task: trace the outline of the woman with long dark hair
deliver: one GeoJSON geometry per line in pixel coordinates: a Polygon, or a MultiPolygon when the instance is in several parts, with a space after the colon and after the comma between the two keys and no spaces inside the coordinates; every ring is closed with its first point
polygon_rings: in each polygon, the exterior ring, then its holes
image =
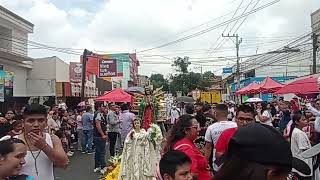
{"type": "Polygon", "coordinates": [[[256,121],[266,125],[273,126],[272,123],[272,116],[270,112],[267,107],[267,104],[264,102],[259,102],[258,104],[257,102],[256,109],[256,113],[257,113],[256,117],[256,121]]]}
{"type": "Polygon", "coordinates": [[[299,180],[302,179],[311,179],[313,170],[312,159],[313,158],[309,158],[307,159],[302,157],[302,152],[312,147],[309,139],[307,135],[302,129],[307,126],[308,126],[308,121],[305,117],[305,116],[300,113],[295,113],[292,118],[292,122],[289,135],[290,139],[291,146],[292,156],[303,161],[304,161],[304,163],[308,165],[311,171],[311,174],[305,174],[293,168],[293,170],[292,170],[298,178],[299,180]]]}
{"type": "Polygon", "coordinates": [[[170,150],[178,150],[183,152],[191,158],[192,162],[192,168],[191,170],[193,177],[203,180],[207,180],[211,179],[211,177],[209,169],[208,162],[204,156],[200,152],[193,142],[198,136],[201,129],[198,122],[193,116],[189,115],[183,115],[179,117],[179,118],[176,124],[175,123],[168,133],[167,137],[167,141],[164,148],[164,152],[168,152],[170,150]]]}

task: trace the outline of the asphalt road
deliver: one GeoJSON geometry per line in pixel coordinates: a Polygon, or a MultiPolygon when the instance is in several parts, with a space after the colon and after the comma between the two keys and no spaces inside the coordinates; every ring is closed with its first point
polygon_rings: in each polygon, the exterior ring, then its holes
{"type": "Polygon", "coordinates": [[[74,155],[70,158],[70,163],[67,169],[55,169],[55,179],[58,180],[98,180],[100,175],[99,173],[95,173],[93,172],[94,164],[94,154],[89,155],[87,154],[81,154],[81,152],[80,151],[76,151],[74,155]]]}

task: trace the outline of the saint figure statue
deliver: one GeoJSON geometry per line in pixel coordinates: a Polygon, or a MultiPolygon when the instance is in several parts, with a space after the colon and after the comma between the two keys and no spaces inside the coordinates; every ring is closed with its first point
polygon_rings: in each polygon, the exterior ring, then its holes
{"type": "Polygon", "coordinates": [[[163,138],[159,126],[153,123],[147,132],[145,129],[141,128],[141,119],[135,118],[133,124],[134,129],[129,132],[125,140],[124,145],[121,162],[119,180],[153,180],[156,176],[156,168],[158,163],[160,159],[160,153],[161,145],[163,138]]]}

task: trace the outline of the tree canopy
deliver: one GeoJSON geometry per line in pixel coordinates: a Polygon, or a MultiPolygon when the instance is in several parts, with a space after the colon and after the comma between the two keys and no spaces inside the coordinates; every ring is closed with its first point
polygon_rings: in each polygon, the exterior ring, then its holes
{"type": "Polygon", "coordinates": [[[152,74],[149,79],[154,88],[158,88],[162,86],[163,86],[163,91],[171,92],[172,93],[176,95],[177,91],[181,91],[183,95],[187,95],[188,92],[197,88],[201,90],[205,90],[211,87],[210,79],[215,76],[214,75],[211,71],[207,71],[202,74],[201,73],[189,72],[188,69],[189,65],[191,65],[191,62],[189,62],[189,57],[176,57],[174,61],[173,62],[172,67],[179,73],[175,74],[171,74],[169,78],[167,79],[161,74],[152,74]]]}

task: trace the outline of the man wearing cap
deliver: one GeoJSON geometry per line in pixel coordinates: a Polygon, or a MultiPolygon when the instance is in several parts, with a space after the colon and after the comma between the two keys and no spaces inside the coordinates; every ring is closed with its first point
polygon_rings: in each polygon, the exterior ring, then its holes
{"type": "Polygon", "coordinates": [[[228,149],[224,163],[219,171],[215,175],[214,179],[218,180],[283,180],[287,179],[288,175],[292,168],[292,156],[289,143],[284,138],[276,129],[270,126],[257,123],[249,123],[249,124],[238,129],[237,131],[231,139],[229,143],[228,149]]]}
{"type": "Polygon", "coordinates": [[[228,129],[224,131],[223,132],[218,139],[216,145],[216,153],[215,155],[218,160],[227,150],[229,142],[232,137],[239,127],[240,128],[249,123],[253,123],[255,122],[254,115],[254,109],[247,105],[242,105],[238,107],[236,114],[236,119],[237,127],[228,129]]]}

